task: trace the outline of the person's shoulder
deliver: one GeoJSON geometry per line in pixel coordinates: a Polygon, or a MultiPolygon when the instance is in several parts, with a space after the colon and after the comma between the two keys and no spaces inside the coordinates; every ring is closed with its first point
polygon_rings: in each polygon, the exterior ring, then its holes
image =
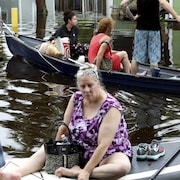
{"type": "Polygon", "coordinates": [[[78,30],[80,29],[76,26],[73,26],[74,29],[78,30]]]}
{"type": "Polygon", "coordinates": [[[105,34],[104,39],[108,41],[112,40],[111,39],[111,37],[105,34]]]}
{"type": "Polygon", "coordinates": [[[101,33],[102,39],[101,37],[101,42],[105,42],[109,43],[111,40],[110,36],[106,35],[108,34],[101,33]]]}
{"type": "Polygon", "coordinates": [[[107,93],[107,102],[108,100],[111,104],[115,104],[114,103],[118,105],[119,107],[120,105],[120,103],[117,98],[112,95],[109,93],[107,93]]]}
{"type": "Polygon", "coordinates": [[[74,94],[74,98],[78,98],[82,97],[82,93],[80,91],[76,91],[74,94]]]}
{"type": "Polygon", "coordinates": [[[77,26],[73,26],[74,31],[79,32],[79,30],[77,26]]]}
{"type": "Polygon", "coordinates": [[[107,98],[117,100],[113,95],[108,92],[107,93],[107,98]]]}
{"type": "Polygon", "coordinates": [[[104,33],[96,33],[98,34],[94,33],[98,36],[106,37],[110,37],[106,34],[104,33]]]}
{"type": "Polygon", "coordinates": [[[66,25],[64,24],[62,24],[58,29],[59,31],[64,30],[66,29],[66,25]]]}
{"type": "Polygon", "coordinates": [[[83,94],[79,91],[77,91],[73,94],[77,94],[80,95],[81,93],[81,95],[83,94]]]}

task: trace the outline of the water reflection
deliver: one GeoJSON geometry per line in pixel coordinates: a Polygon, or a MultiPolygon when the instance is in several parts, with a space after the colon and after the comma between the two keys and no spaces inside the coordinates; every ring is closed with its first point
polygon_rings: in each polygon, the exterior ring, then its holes
{"type": "Polygon", "coordinates": [[[123,103],[128,124],[130,135],[131,142],[135,144],[142,142],[148,142],[150,143],[153,138],[160,139],[167,137],[178,137],[180,129],[179,122],[180,115],[176,113],[180,110],[180,104],[179,97],[169,95],[165,94],[141,92],[131,92],[133,91],[125,92],[121,90],[115,93],[115,96],[123,103]],[[172,119],[175,115],[177,119],[172,119]]]}
{"type": "Polygon", "coordinates": [[[1,83],[5,90],[0,90],[1,94],[0,94],[2,101],[1,107],[0,107],[2,111],[0,121],[1,127],[1,131],[4,135],[1,135],[1,141],[3,144],[6,153],[7,151],[9,156],[19,156],[17,157],[27,156],[31,154],[35,151],[38,146],[50,137],[50,129],[55,122],[61,120],[70,95],[73,91],[73,83],[71,83],[71,89],[69,89],[70,85],[67,85],[67,82],[63,75],[61,76],[55,74],[51,76],[27,64],[22,60],[14,57],[7,63],[7,79],[5,83],[1,83]],[[66,84],[61,84],[54,87],[56,92],[56,96],[52,96],[52,94],[48,93],[53,83],[49,83],[53,78],[54,86],[56,81],[58,81],[62,78],[66,84]]]}
{"type": "Polygon", "coordinates": [[[78,89],[75,87],[70,87],[69,85],[65,85],[48,82],[43,83],[45,84],[49,87],[47,91],[46,90],[45,94],[50,96],[52,95],[64,97],[68,97],[72,96],[72,94],[78,89]]]}

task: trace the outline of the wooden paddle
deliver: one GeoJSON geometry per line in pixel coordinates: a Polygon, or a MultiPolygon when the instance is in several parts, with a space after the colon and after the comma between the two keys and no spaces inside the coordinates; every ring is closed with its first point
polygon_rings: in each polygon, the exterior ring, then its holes
{"type": "Polygon", "coordinates": [[[175,152],[165,161],[162,165],[149,179],[150,180],[154,180],[163,169],[165,167],[172,161],[179,152],[180,150],[180,145],[175,152]]]}

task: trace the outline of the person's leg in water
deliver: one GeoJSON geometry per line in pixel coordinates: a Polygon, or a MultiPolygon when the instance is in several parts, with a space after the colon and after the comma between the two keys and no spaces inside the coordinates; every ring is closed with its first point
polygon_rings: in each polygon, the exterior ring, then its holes
{"type": "Polygon", "coordinates": [[[29,174],[40,170],[44,167],[45,161],[45,153],[44,146],[40,146],[42,147],[35,153],[24,161],[24,162],[20,167],[16,167],[10,171],[6,170],[7,169],[0,170],[0,180],[20,180],[21,178],[22,177],[29,174]]]}

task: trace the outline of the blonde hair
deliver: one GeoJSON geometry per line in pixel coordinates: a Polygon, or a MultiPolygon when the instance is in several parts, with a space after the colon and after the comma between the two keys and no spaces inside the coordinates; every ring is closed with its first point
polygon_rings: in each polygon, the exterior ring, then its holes
{"type": "Polygon", "coordinates": [[[90,76],[93,76],[95,80],[99,80],[99,77],[97,67],[95,64],[86,63],[82,65],[81,65],[78,71],[76,76],[77,78],[77,79],[83,76],[88,76],[86,75],[90,76]]]}
{"type": "Polygon", "coordinates": [[[103,18],[99,21],[98,26],[98,32],[101,33],[105,33],[108,28],[111,28],[112,29],[114,25],[114,20],[111,18],[105,17],[107,18],[103,18]]]}

